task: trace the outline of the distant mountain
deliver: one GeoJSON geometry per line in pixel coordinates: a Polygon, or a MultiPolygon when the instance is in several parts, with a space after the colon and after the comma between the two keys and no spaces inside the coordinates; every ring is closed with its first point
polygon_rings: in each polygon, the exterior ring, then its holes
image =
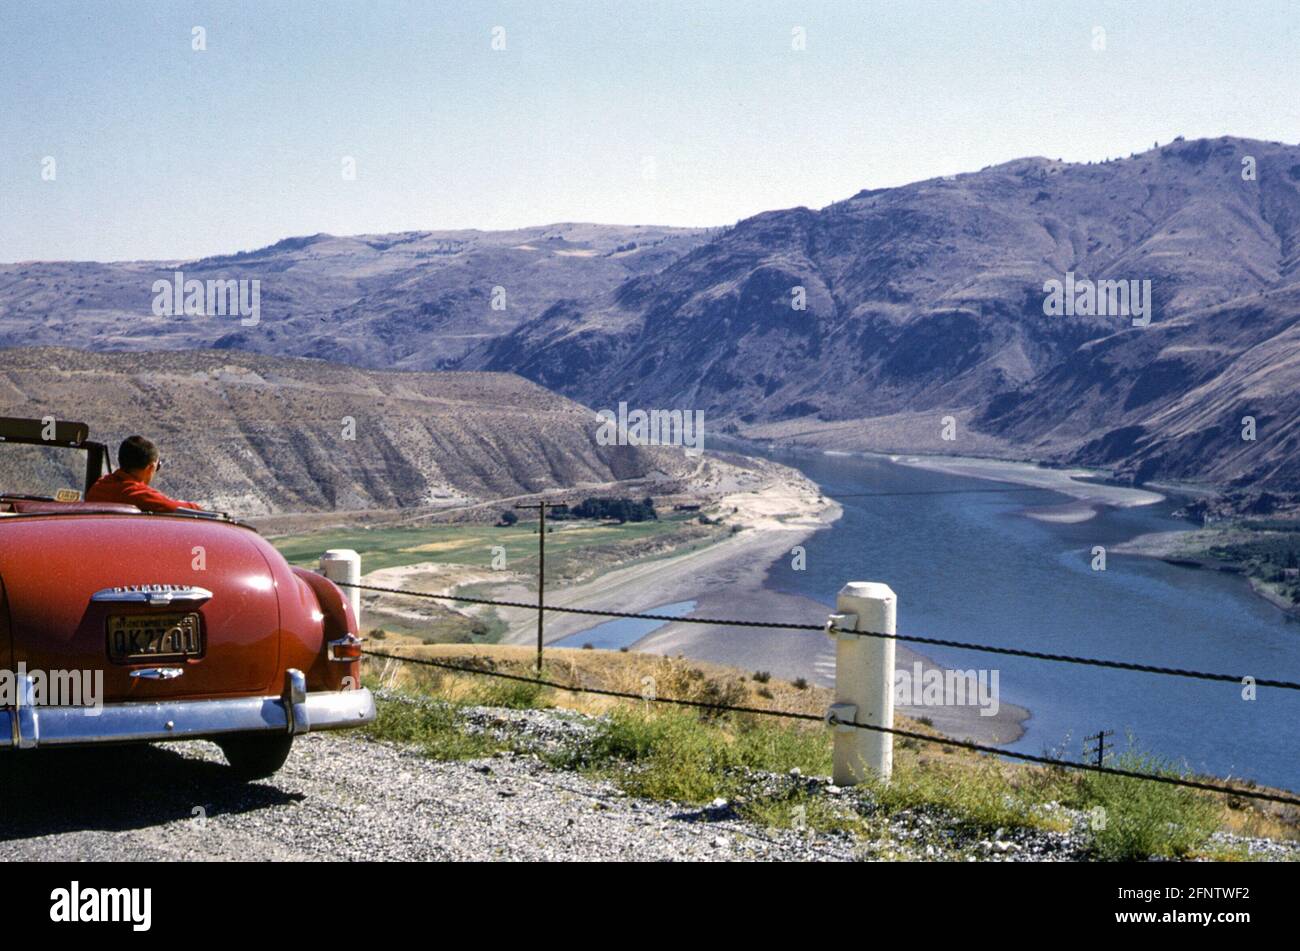
{"type": "Polygon", "coordinates": [[[1124,477],[1300,489],[1300,147],[1225,137],[1172,144],[1127,158],[1082,165],[1031,157],[961,175],[865,192],[817,211],[798,208],[760,214],[720,231],[569,224],[505,232],[425,232],[383,236],[294,238],[255,252],[182,263],[0,265],[0,345],[58,344],[92,350],[223,349],[321,358],[371,368],[511,371],[600,410],[625,399],[632,407],[702,409],[709,429],[828,448],[973,453],[1111,467],[1124,477]],[[180,269],[188,279],[261,279],[262,321],[254,328],[223,317],[155,317],[150,313],[151,283],[180,269]],[[1044,285],[1048,282],[1149,282],[1152,320],[1142,328],[1124,316],[1046,315],[1044,285]],[[1241,439],[1245,416],[1255,419],[1256,440],[1241,439]],[[950,415],[957,439],[942,439],[950,415]]]}
{"type": "MultiPolygon", "coordinates": [[[[645,479],[642,495],[698,489],[738,472],[724,460],[688,458],[680,448],[599,446],[593,412],[509,373],[374,372],[312,360],[275,358],[234,352],[98,354],[64,349],[0,349],[0,416],[87,421],[93,435],[114,450],[124,436],[141,432],[158,442],[166,461],[159,486],[172,495],[243,515],[301,511],[411,508],[465,504],[559,488],[597,487],[620,480],[645,479]]],[[[35,465],[47,465],[41,485],[81,486],[80,471],[56,471],[22,447],[0,447],[0,488],[21,492],[35,465]]],[[[53,460],[72,461],[78,454],[42,449],[53,460]]]]}
{"type": "Polygon", "coordinates": [[[259,250],[191,261],[106,263],[70,262],[0,264],[0,346],[69,346],[92,350],[231,349],[277,355],[321,358],[370,368],[436,369],[463,355],[470,348],[537,316],[562,297],[579,303],[616,287],[630,277],[659,269],[708,239],[708,230],[571,224],[560,224],[504,232],[448,231],[338,237],[323,235],[288,239],[259,250]],[[154,281],[173,282],[177,270],[188,280],[259,280],[260,321],[247,327],[236,316],[154,316],[154,281]]]}
{"type": "Polygon", "coordinates": [[[802,208],[758,214],[654,273],[641,274],[587,303],[558,302],[543,315],[478,348],[461,365],[514,371],[596,406],[624,399],[637,406],[699,406],[712,422],[758,438],[789,438],[826,447],[978,452],[1110,466],[1129,476],[1300,487],[1300,286],[1300,147],[1225,137],[1170,145],[1122,160],[1083,165],[1035,158],[892,189],[867,191],[817,212],[802,208]],[[1044,282],[1078,279],[1150,281],[1154,319],[1142,329],[1117,316],[1045,316],[1044,282]],[[1257,441],[1241,440],[1243,415],[1257,419],[1257,441]],[[940,439],[946,414],[958,419],[956,442],[940,439]],[[798,288],[806,297],[805,311],[791,306],[798,288]]]}

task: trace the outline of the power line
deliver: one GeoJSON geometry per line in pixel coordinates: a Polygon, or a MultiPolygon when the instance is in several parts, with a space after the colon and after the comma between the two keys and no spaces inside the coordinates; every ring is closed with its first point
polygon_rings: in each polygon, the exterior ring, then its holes
{"type": "Polygon", "coordinates": [[[1037,764],[1105,774],[1300,807],[1300,798],[1278,795],[1175,777],[1020,753],[971,742],[927,735],[919,732],[847,721],[810,714],[675,698],[649,696],[601,688],[572,686],[545,679],[452,664],[424,658],[413,658],[371,651],[362,651],[366,656],[537,685],[563,691],[658,703],[723,712],[754,714],[794,720],[840,725],[913,739],[924,742],[1006,757],[1037,764]]]}
{"type": "MultiPolygon", "coordinates": [[[[680,617],[658,614],[611,611],[548,605],[546,610],[553,612],[602,617],[649,620],[712,626],[811,631],[847,634],[968,650],[1046,661],[1208,681],[1242,684],[1247,675],[1216,673],[1036,651],[913,635],[888,634],[876,632],[829,629],[824,625],[800,623],[745,621],[729,619],[680,617]]],[[[537,610],[536,603],[433,594],[378,586],[335,582],[341,586],[381,593],[495,606],[537,610]]],[[[1300,683],[1284,680],[1254,678],[1253,686],[1293,690],[1300,690],[1300,683]]]]}

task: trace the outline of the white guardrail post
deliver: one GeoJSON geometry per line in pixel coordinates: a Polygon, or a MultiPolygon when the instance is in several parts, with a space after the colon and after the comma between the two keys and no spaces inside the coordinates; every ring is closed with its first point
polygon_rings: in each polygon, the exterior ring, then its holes
{"type": "MultiPolygon", "coordinates": [[[[893,728],[895,648],[894,639],[868,637],[850,633],[830,633],[836,644],[836,668],[835,701],[828,713],[828,719],[893,728]]],[[[833,746],[833,781],[840,786],[856,785],[871,776],[888,781],[892,775],[893,734],[839,725],[834,727],[833,746]]],[[[873,582],[850,582],[838,593],[835,614],[830,615],[828,629],[896,634],[897,596],[887,584],[873,582]]]]}
{"type": "MultiPolygon", "coordinates": [[[[355,585],[361,582],[361,559],[356,551],[349,549],[333,549],[325,552],[320,558],[320,573],[330,580],[355,585]]],[[[358,631],[362,631],[361,622],[361,591],[355,587],[343,587],[343,591],[349,599],[357,620],[358,631]]]]}

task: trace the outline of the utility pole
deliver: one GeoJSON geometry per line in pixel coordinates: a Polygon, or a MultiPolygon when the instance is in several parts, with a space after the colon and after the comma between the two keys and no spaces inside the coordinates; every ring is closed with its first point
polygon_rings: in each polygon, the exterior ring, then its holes
{"type": "Polygon", "coordinates": [[[1103,764],[1105,755],[1110,752],[1111,748],[1109,737],[1113,736],[1113,730],[1102,730],[1097,734],[1086,737],[1084,743],[1084,753],[1085,757],[1095,756],[1095,764],[1100,768],[1103,764]],[[1095,742],[1095,749],[1092,747],[1095,742]]]}
{"type": "Polygon", "coordinates": [[[539,674],[542,670],[544,642],[544,607],[546,511],[548,507],[560,507],[567,508],[567,503],[541,500],[537,503],[515,505],[519,509],[536,509],[539,513],[539,555],[537,609],[537,649],[536,668],[539,674]]]}

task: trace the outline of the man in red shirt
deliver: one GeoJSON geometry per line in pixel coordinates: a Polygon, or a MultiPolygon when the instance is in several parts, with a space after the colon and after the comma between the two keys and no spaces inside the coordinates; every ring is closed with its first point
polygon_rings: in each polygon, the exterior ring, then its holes
{"type": "Polygon", "coordinates": [[[87,502],[121,503],[133,505],[145,512],[174,512],[180,509],[203,510],[196,503],[172,499],[149,485],[161,467],[160,453],[152,442],[140,436],[131,436],[121,444],[118,457],[120,468],[111,474],[101,477],[88,491],[85,498],[87,502]]]}

